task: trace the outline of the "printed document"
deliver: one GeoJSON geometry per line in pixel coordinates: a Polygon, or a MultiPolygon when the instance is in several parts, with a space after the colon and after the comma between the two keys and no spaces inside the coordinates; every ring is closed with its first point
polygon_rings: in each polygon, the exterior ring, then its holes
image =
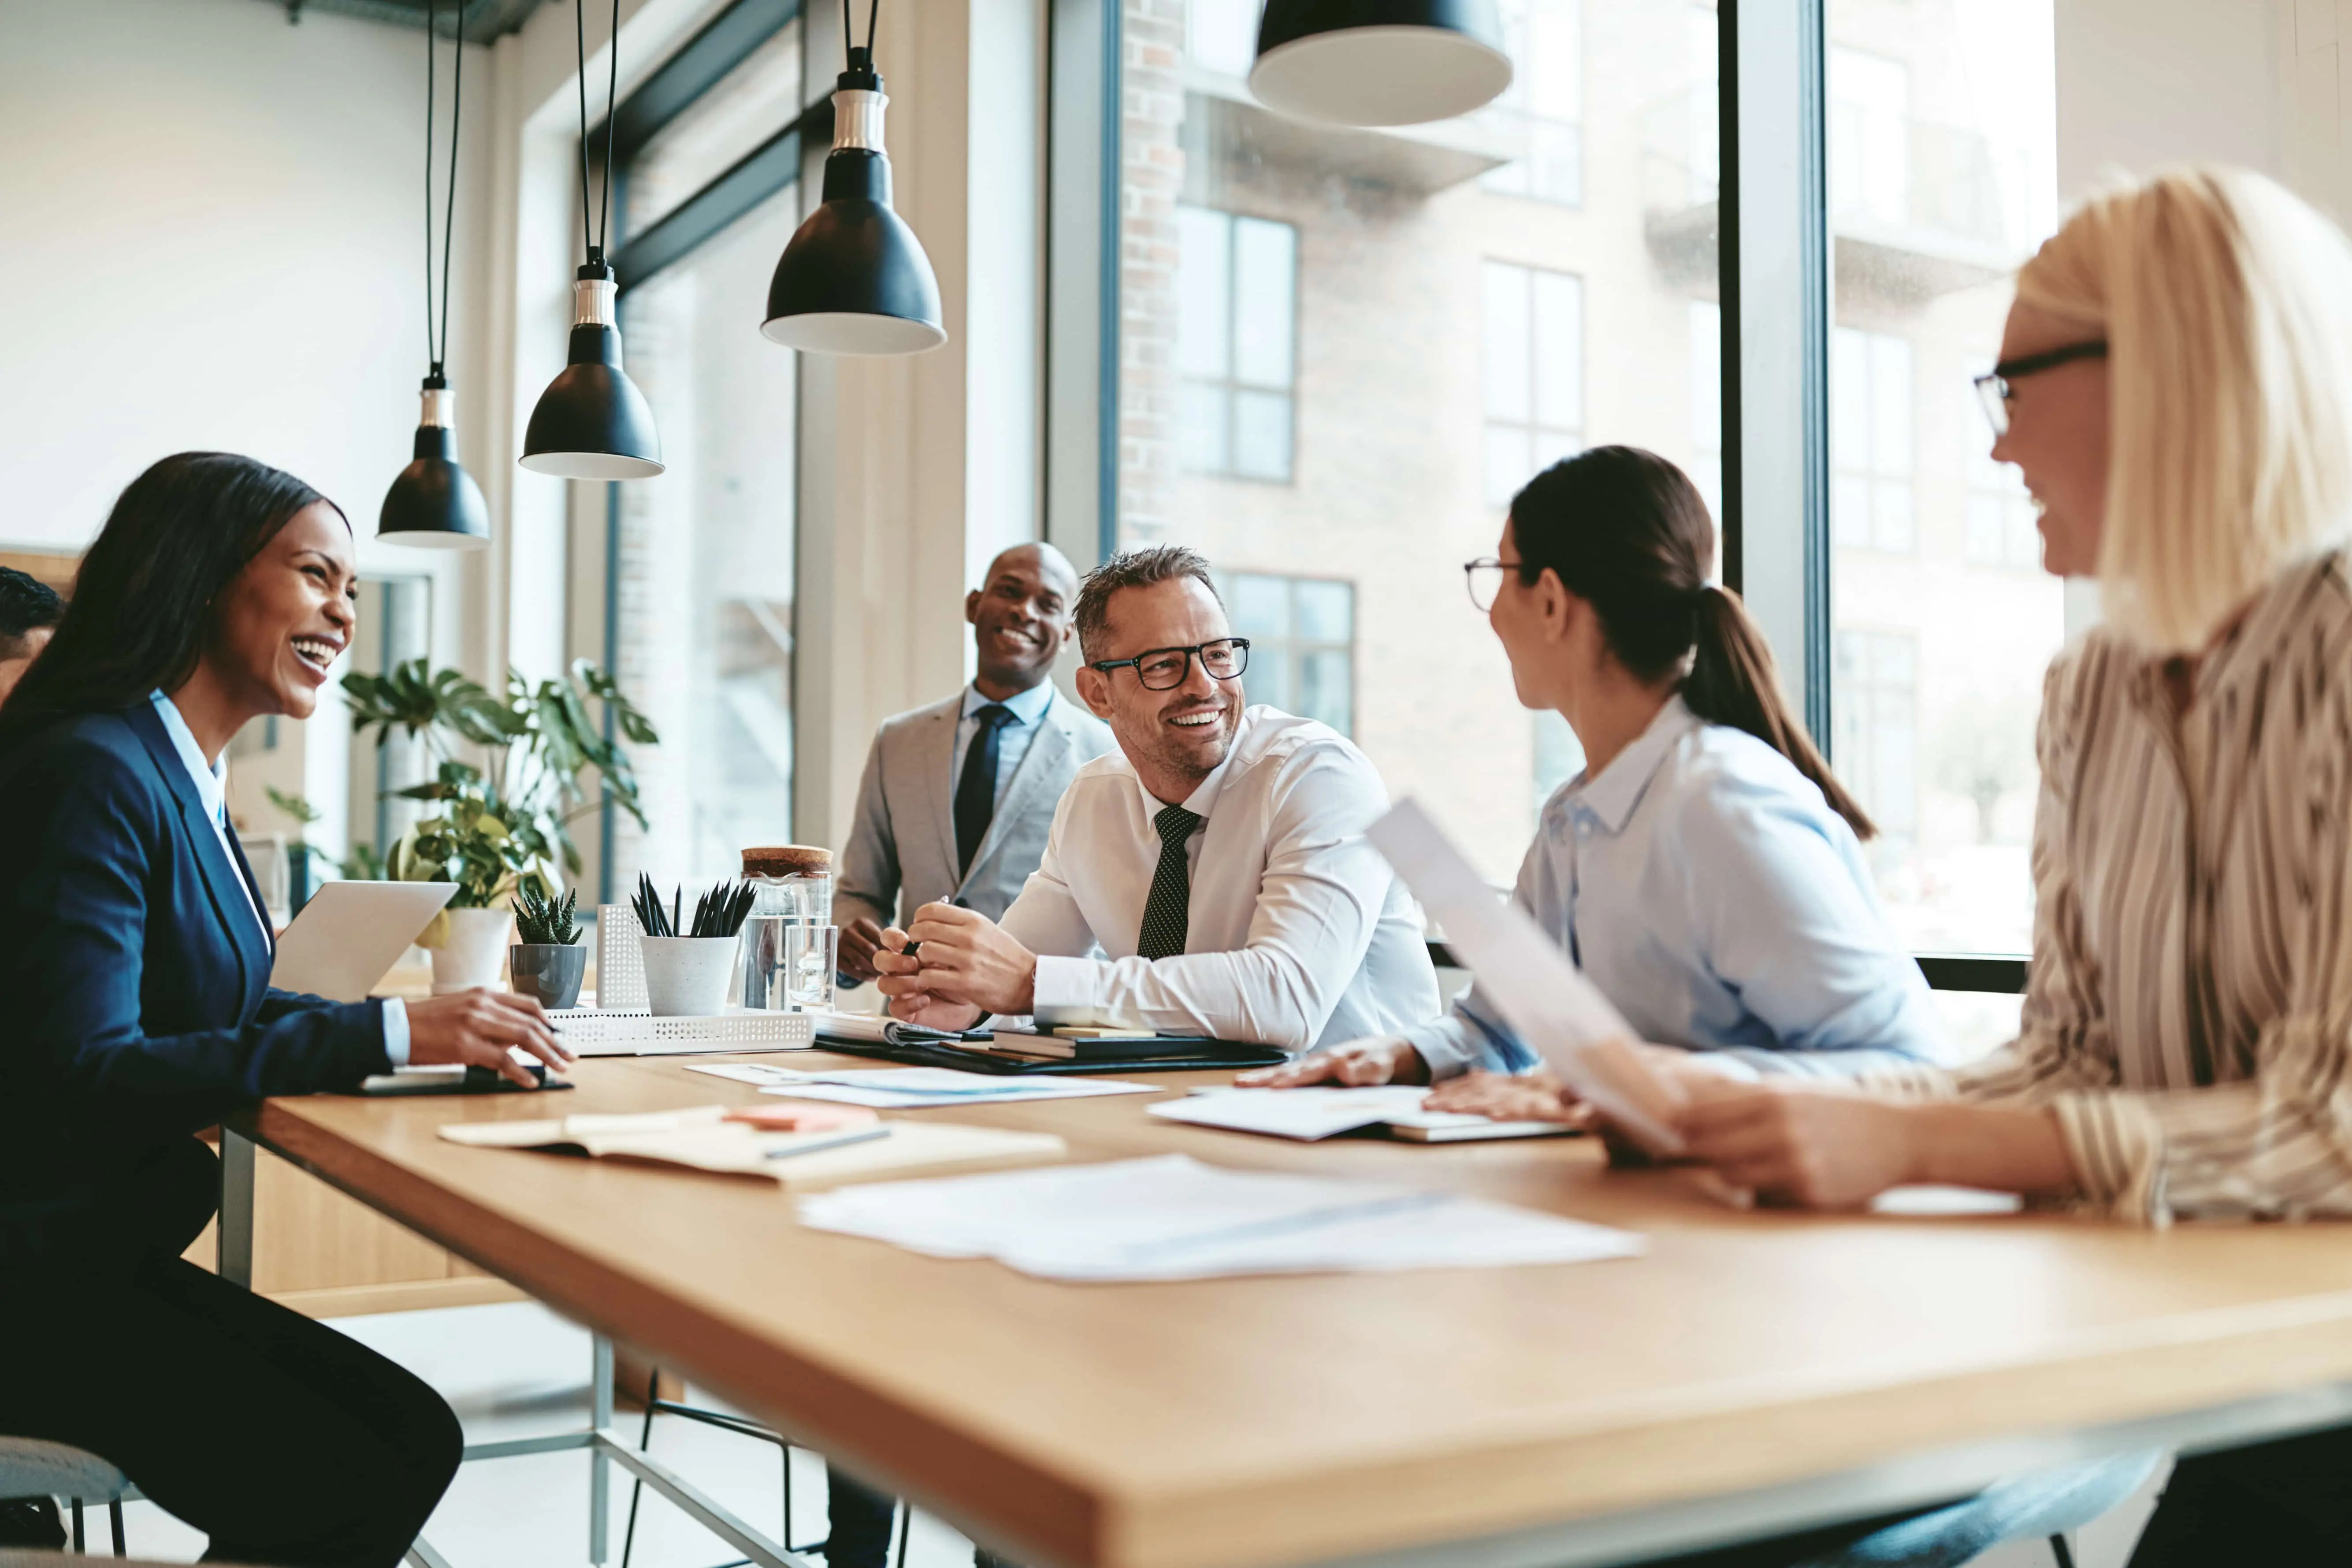
{"type": "Polygon", "coordinates": [[[1640,1039],[1633,1028],[1521,908],[1486,886],[1417,800],[1406,799],[1370,826],[1370,838],[1445,932],[1446,944],[1478,979],[1478,994],[1564,1082],[1652,1154],[1680,1154],[1683,1146],[1672,1125],[1684,1100],[1681,1086],[1652,1071],[1632,1047],[1640,1039]]]}
{"type": "Polygon", "coordinates": [[[882,1240],[927,1255],[958,1258],[992,1258],[1032,1276],[1072,1282],[1173,1280],[1241,1275],[1572,1263],[1636,1256],[1645,1244],[1634,1234],[1467,1196],[1360,1181],[1220,1168],[1179,1154],[1112,1163],[970,1177],[871,1184],[803,1198],[800,1217],[814,1228],[882,1240]]]}

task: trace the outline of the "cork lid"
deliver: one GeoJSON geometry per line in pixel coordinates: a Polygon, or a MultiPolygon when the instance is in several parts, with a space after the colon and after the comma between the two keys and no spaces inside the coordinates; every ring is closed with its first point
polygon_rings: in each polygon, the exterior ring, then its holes
{"type": "Polygon", "coordinates": [[[745,876],[783,877],[829,873],[832,853],[828,848],[799,846],[758,847],[741,850],[742,872],[745,876]]]}

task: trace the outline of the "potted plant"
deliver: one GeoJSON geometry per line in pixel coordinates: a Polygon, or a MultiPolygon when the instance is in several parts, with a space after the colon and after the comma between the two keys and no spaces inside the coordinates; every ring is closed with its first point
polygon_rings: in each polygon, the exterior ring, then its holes
{"type": "Polygon", "coordinates": [[[586,660],[576,661],[565,678],[531,683],[511,669],[499,694],[450,669],[431,670],[422,658],[397,664],[381,677],[353,672],[343,680],[356,734],[374,731],[379,746],[394,728],[425,740],[437,763],[432,781],[391,792],[399,797],[432,803],[435,809],[410,827],[386,856],[386,874],[394,879],[456,882],[451,903],[418,940],[434,953],[435,992],[438,994],[496,983],[509,917],[507,900],[526,882],[551,897],[562,878],[577,874],[582,864],[568,826],[608,799],[646,826],[633,770],[621,743],[657,744],[655,729],[606,673],[586,660]],[[457,754],[460,745],[473,749],[479,765],[457,754]],[[591,703],[602,705],[602,723],[591,711],[591,703]]]}
{"type": "Polygon", "coordinates": [[[516,993],[534,997],[549,1010],[575,1007],[584,974],[586,950],[577,944],[581,931],[575,918],[577,891],[566,891],[560,902],[551,900],[534,880],[519,884],[512,904],[520,940],[509,950],[510,985],[516,993]]]}

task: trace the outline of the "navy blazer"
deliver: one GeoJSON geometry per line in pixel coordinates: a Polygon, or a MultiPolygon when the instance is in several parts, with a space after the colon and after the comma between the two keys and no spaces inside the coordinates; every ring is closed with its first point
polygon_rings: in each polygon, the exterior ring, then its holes
{"type": "Polygon", "coordinates": [[[352,1088],[365,1076],[388,1070],[380,1003],[338,1004],[268,989],[273,949],[248,905],[251,873],[239,850],[225,856],[185,764],[150,701],[55,722],[16,741],[0,759],[0,1266],[120,1263],[194,1239],[218,1197],[213,1161],[191,1135],[259,1097],[352,1088]]]}

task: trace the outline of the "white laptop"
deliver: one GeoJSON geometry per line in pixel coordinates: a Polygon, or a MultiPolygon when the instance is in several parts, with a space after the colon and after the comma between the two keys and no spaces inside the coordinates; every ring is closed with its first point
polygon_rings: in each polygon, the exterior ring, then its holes
{"type": "Polygon", "coordinates": [[[340,1002],[363,1001],[457,889],[450,882],[338,881],[324,884],[311,898],[280,939],[269,983],[274,989],[311,994],[340,1002]]]}

